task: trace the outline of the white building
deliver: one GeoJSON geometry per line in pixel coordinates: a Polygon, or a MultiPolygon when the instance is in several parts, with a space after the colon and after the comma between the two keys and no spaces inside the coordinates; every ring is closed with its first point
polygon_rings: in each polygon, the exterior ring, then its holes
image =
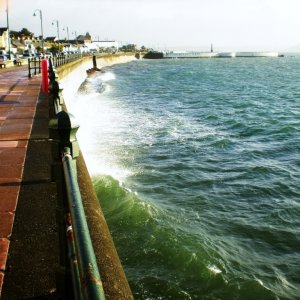
{"type": "Polygon", "coordinates": [[[91,50],[91,52],[93,48],[94,49],[97,51],[102,48],[107,49],[115,49],[117,52],[119,48],[119,42],[117,41],[113,41],[113,40],[111,41],[92,41],[92,43],[88,45],[87,45],[91,50]]]}
{"type": "Polygon", "coordinates": [[[8,32],[7,28],[0,28],[0,48],[2,48],[7,51],[8,51],[8,32]]]}

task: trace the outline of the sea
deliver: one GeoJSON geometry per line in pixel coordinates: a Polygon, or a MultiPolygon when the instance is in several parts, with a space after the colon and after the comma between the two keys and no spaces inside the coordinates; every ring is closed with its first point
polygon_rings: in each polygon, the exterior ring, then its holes
{"type": "Polygon", "coordinates": [[[300,299],[300,56],[286,56],[278,58],[161,59],[157,60],[138,60],[105,68],[87,78],[80,88],[70,108],[80,124],[78,138],[102,208],[135,299],[264,299],[300,299]]]}

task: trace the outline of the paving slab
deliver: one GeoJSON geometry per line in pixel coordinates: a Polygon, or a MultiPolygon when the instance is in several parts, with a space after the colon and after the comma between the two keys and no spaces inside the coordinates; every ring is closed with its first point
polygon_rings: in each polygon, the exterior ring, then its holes
{"type": "MultiPolygon", "coordinates": [[[[0,238],[0,270],[3,271],[5,270],[6,261],[7,259],[7,255],[9,247],[9,240],[5,238],[0,238]]],[[[3,275],[5,274],[1,272],[3,275]]]]}
{"type": "Polygon", "coordinates": [[[17,201],[19,193],[20,187],[20,183],[15,183],[15,185],[3,185],[2,187],[0,182],[0,193],[1,197],[0,206],[0,213],[3,212],[15,212],[17,204],[17,201]]]}
{"type": "Polygon", "coordinates": [[[12,231],[13,224],[15,213],[13,212],[0,212],[0,236],[4,238],[10,238],[12,231]]]}

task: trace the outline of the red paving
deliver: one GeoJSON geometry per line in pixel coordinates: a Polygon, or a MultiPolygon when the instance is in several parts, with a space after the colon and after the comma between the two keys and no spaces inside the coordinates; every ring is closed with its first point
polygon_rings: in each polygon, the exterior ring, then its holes
{"type": "Polygon", "coordinates": [[[26,67],[22,68],[0,69],[0,296],[2,287],[10,241],[18,198],[23,171],[28,141],[31,131],[41,84],[41,78],[38,76],[29,79],[26,67]]]}

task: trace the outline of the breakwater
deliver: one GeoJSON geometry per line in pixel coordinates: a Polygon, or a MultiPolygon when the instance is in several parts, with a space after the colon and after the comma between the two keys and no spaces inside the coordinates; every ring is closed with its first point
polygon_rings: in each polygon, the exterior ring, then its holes
{"type": "Polygon", "coordinates": [[[228,52],[213,52],[185,51],[174,51],[164,52],[150,51],[144,55],[144,58],[153,59],[159,59],[163,58],[166,59],[189,58],[241,58],[274,57],[283,57],[283,55],[278,53],[279,52],[232,52],[234,51],[228,52]]]}

